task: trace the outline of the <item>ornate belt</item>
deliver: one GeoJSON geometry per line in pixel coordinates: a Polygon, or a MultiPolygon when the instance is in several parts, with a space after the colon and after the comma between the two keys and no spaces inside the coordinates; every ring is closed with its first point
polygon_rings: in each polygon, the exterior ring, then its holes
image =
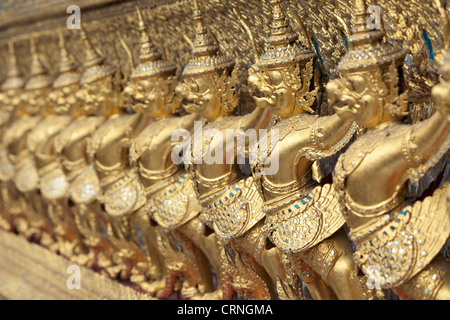
{"type": "Polygon", "coordinates": [[[316,186],[307,196],[299,192],[293,195],[289,198],[284,199],[283,203],[276,206],[273,205],[269,208],[265,207],[265,211],[267,215],[266,224],[266,231],[273,241],[276,246],[286,252],[299,252],[311,248],[323,240],[335,233],[345,222],[344,218],[341,213],[340,207],[336,193],[331,184],[323,186],[316,186]]]}
{"type": "Polygon", "coordinates": [[[125,172],[124,176],[105,188],[103,199],[105,207],[107,213],[113,216],[123,216],[134,212],[146,204],[146,198],[143,186],[139,179],[137,172],[133,169],[129,169],[125,172]]]}
{"type": "Polygon", "coordinates": [[[38,187],[39,181],[39,177],[33,157],[30,153],[26,152],[23,156],[15,166],[16,174],[14,178],[14,182],[18,190],[23,193],[29,192],[34,190],[38,187]]]}
{"type": "Polygon", "coordinates": [[[184,224],[198,215],[201,211],[201,207],[197,199],[191,180],[187,177],[185,172],[182,172],[171,178],[154,185],[147,189],[146,192],[148,200],[146,208],[147,211],[158,224],[164,228],[170,229],[174,229],[184,224]]]}
{"type": "Polygon", "coordinates": [[[82,172],[87,165],[86,160],[83,158],[80,159],[75,161],[70,161],[64,158],[63,158],[61,162],[62,165],[66,174],[68,180],[71,181],[82,172]]]}
{"type": "Polygon", "coordinates": [[[67,197],[69,189],[69,184],[65,175],[58,162],[54,162],[39,171],[40,179],[40,189],[44,198],[53,200],[62,198],[67,197]]]}
{"type": "Polygon", "coordinates": [[[70,184],[69,192],[70,196],[75,203],[80,204],[88,204],[99,198],[100,192],[101,192],[100,183],[94,168],[91,166],[87,166],[81,170],[78,176],[76,176],[70,184]]]}
{"type": "Polygon", "coordinates": [[[450,232],[450,216],[448,212],[448,207],[445,203],[447,198],[450,194],[450,182],[446,182],[442,189],[437,189],[432,196],[426,198],[423,202],[418,201],[412,206],[408,206],[403,209],[397,209],[393,212],[373,219],[364,225],[351,230],[350,236],[357,246],[354,255],[355,261],[361,268],[365,274],[377,281],[381,287],[386,289],[398,286],[412,278],[433,260],[448,239],[450,232]]]}
{"type": "Polygon", "coordinates": [[[108,187],[108,185],[112,184],[119,180],[123,177],[126,170],[121,162],[119,162],[112,166],[107,167],[97,160],[96,159],[93,163],[96,170],[99,174],[100,178],[100,186],[103,188],[108,187]]]}
{"type": "Polygon", "coordinates": [[[234,238],[239,237],[251,228],[264,217],[264,212],[262,211],[263,201],[258,191],[253,177],[240,180],[233,185],[227,186],[215,192],[201,196],[199,199],[202,207],[202,220],[208,225],[215,230],[216,234],[224,240],[228,240],[234,238]]]}

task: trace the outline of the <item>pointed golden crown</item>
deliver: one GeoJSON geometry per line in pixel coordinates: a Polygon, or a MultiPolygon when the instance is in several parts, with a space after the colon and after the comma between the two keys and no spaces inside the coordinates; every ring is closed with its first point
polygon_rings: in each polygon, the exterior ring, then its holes
{"type": "Polygon", "coordinates": [[[59,31],[59,43],[61,52],[60,55],[59,73],[56,79],[53,84],[53,88],[59,88],[72,85],[72,84],[79,83],[81,77],[80,76],[77,71],[77,66],[72,57],[68,54],[64,38],[62,31],[59,31]]]}
{"type": "Polygon", "coordinates": [[[30,77],[27,82],[25,86],[25,90],[33,90],[45,88],[51,86],[51,80],[48,74],[48,72],[43,65],[36,50],[35,40],[32,36],[30,39],[31,67],[30,68],[30,77]]]}
{"type": "Polygon", "coordinates": [[[153,77],[165,74],[175,74],[176,70],[176,65],[168,62],[163,59],[163,56],[157,49],[150,40],[143,19],[141,12],[138,7],[137,9],[136,7],[139,21],[138,27],[140,32],[140,39],[139,64],[132,73],[131,76],[132,79],[139,78],[153,77]]]}
{"type": "Polygon", "coordinates": [[[285,14],[281,7],[281,0],[271,0],[272,14],[271,34],[267,41],[263,55],[260,58],[257,65],[272,68],[282,66],[286,66],[298,62],[306,62],[311,60],[316,54],[309,48],[299,43],[297,33],[293,32],[291,27],[285,14]]]}
{"type": "Polygon", "coordinates": [[[81,37],[83,41],[85,48],[85,61],[83,65],[84,70],[81,76],[80,81],[81,85],[94,82],[98,80],[109,76],[113,74],[115,70],[113,67],[109,66],[104,63],[105,58],[98,54],[88,37],[86,31],[81,27],[81,37]]]}
{"type": "Polygon", "coordinates": [[[3,91],[19,89],[24,87],[24,81],[20,72],[17,65],[17,59],[15,54],[14,43],[9,41],[8,46],[8,67],[7,78],[3,83],[1,87],[3,91]]]}
{"type": "Polygon", "coordinates": [[[386,43],[384,40],[385,35],[384,31],[375,29],[368,29],[368,22],[370,17],[367,11],[367,5],[365,0],[355,0],[354,13],[353,18],[354,26],[351,34],[348,40],[349,44],[349,49],[337,67],[341,74],[351,73],[357,71],[371,70],[375,68],[395,62],[400,65],[406,54],[399,44],[393,43],[386,43]]]}
{"type": "Polygon", "coordinates": [[[192,77],[199,76],[210,73],[216,73],[225,70],[231,70],[235,64],[234,60],[221,54],[218,45],[209,33],[204,21],[203,14],[201,11],[197,0],[194,0],[194,8],[193,17],[195,24],[195,30],[196,34],[194,42],[193,54],[194,56],[186,66],[183,71],[183,76],[188,77],[192,77]]]}

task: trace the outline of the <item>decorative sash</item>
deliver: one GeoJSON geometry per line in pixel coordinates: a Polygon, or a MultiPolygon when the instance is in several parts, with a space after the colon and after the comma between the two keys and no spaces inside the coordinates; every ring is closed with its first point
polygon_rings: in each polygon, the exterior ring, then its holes
{"type": "Polygon", "coordinates": [[[80,174],[71,182],[69,192],[70,196],[75,203],[80,204],[88,204],[99,198],[100,192],[101,192],[100,183],[94,168],[92,166],[88,166],[83,168],[80,174]]]}
{"type": "Polygon", "coordinates": [[[139,182],[138,174],[133,170],[129,169],[126,173],[124,177],[118,180],[107,187],[104,193],[103,200],[107,213],[113,216],[123,216],[132,213],[145,205],[146,199],[143,185],[139,182]]]}
{"type": "Polygon", "coordinates": [[[262,210],[263,201],[258,191],[253,177],[240,180],[233,185],[228,186],[218,191],[204,195],[199,199],[203,209],[202,214],[202,220],[208,225],[213,228],[218,236],[223,239],[227,240],[241,236],[263,218],[264,214],[262,210]]]}
{"type": "Polygon", "coordinates": [[[23,193],[30,192],[38,188],[39,181],[39,177],[38,173],[33,157],[28,153],[22,158],[16,166],[16,174],[14,178],[14,182],[18,190],[23,193]]]}
{"type": "Polygon", "coordinates": [[[65,174],[60,166],[57,162],[54,162],[44,168],[39,172],[41,177],[40,184],[40,189],[43,196],[45,198],[52,200],[60,199],[65,197],[68,195],[69,185],[65,174]]]}
{"type": "Polygon", "coordinates": [[[151,187],[151,190],[147,190],[148,200],[146,208],[148,212],[157,223],[164,228],[170,229],[174,229],[186,223],[197,216],[201,211],[201,207],[198,201],[192,184],[184,172],[151,187]]]}

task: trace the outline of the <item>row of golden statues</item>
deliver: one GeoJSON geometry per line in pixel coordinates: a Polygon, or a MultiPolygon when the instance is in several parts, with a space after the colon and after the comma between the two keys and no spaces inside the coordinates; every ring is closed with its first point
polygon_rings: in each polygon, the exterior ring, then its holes
{"type": "Polygon", "coordinates": [[[403,121],[409,112],[403,69],[405,52],[387,39],[383,29],[367,29],[368,14],[366,0],[354,0],[353,28],[348,35],[348,48],[338,67],[341,77],[325,83],[315,49],[301,43],[290,25],[281,0],[270,0],[273,17],[265,49],[258,47],[244,21],[255,63],[249,68],[248,87],[257,107],[249,114],[235,115],[240,101],[239,83],[233,58],[222,54],[216,39],[204,23],[200,0],[193,0],[195,32],[191,60],[184,68],[181,80],[176,77],[177,68],[151,41],[139,8],[136,13],[139,38],[139,61],[125,85],[118,70],[110,67],[94,47],[84,29],[80,31],[85,52],[82,75],[65,46],[64,34],[60,33],[61,55],[58,78],[51,79],[39,59],[34,39],[30,40],[31,63],[29,80],[25,81],[18,69],[13,42],[9,43],[8,72],[1,88],[1,146],[0,157],[1,203],[0,228],[16,233],[82,265],[163,299],[180,289],[184,299],[304,299],[306,290],[312,299],[385,299],[389,290],[402,299],[450,299],[450,269],[444,248],[450,233],[450,189],[447,163],[450,144],[450,53],[449,24],[446,7],[438,0],[446,46],[435,56],[435,66],[442,78],[431,92],[436,111],[429,119],[410,125],[403,121]],[[238,153],[235,137],[224,134],[227,129],[253,129],[265,136],[278,129],[278,141],[267,145],[246,143],[246,153],[263,148],[255,162],[219,164],[201,161],[220,147],[228,154],[238,153]],[[183,155],[194,160],[178,166],[172,160],[173,149],[180,143],[171,137],[178,128],[191,133],[202,151],[183,155]],[[335,114],[327,116],[316,116],[317,98],[324,92],[335,114]],[[203,121],[203,130],[214,129],[218,134],[206,138],[193,135],[196,121],[203,121]],[[279,170],[271,175],[263,174],[274,151],[279,155],[279,170]]]}

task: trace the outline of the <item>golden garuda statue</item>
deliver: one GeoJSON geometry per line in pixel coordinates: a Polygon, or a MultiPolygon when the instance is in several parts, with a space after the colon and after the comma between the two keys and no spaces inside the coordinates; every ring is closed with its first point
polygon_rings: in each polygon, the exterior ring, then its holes
{"type": "Polygon", "coordinates": [[[428,119],[412,125],[401,122],[408,115],[407,92],[403,76],[403,59],[406,53],[394,44],[387,42],[381,30],[368,30],[364,28],[367,17],[365,1],[356,1],[355,12],[355,27],[350,38],[349,50],[339,65],[342,77],[329,83],[329,102],[335,104],[338,116],[344,119],[352,119],[365,128],[365,132],[345,152],[338,160],[333,181],[338,193],[344,216],[350,229],[349,236],[356,246],[354,260],[375,285],[379,296],[383,297],[382,289],[393,289],[400,297],[418,299],[449,299],[448,263],[440,253],[450,234],[449,185],[441,176],[450,143],[450,126],[448,114],[448,35],[448,18],[445,9],[438,3],[444,23],[444,47],[435,61],[442,81],[432,89],[432,97],[436,110],[435,114],[428,119]],[[407,187],[418,183],[419,188],[407,187]],[[437,181],[438,187],[431,185],[437,181]]]}
{"type": "Polygon", "coordinates": [[[334,1],[252,0],[213,1],[209,0],[118,0],[70,1],[0,1],[0,296],[7,299],[278,300],[450,300],[450,262],[450,47],[449,0],[338,0],[334,1]]]}

